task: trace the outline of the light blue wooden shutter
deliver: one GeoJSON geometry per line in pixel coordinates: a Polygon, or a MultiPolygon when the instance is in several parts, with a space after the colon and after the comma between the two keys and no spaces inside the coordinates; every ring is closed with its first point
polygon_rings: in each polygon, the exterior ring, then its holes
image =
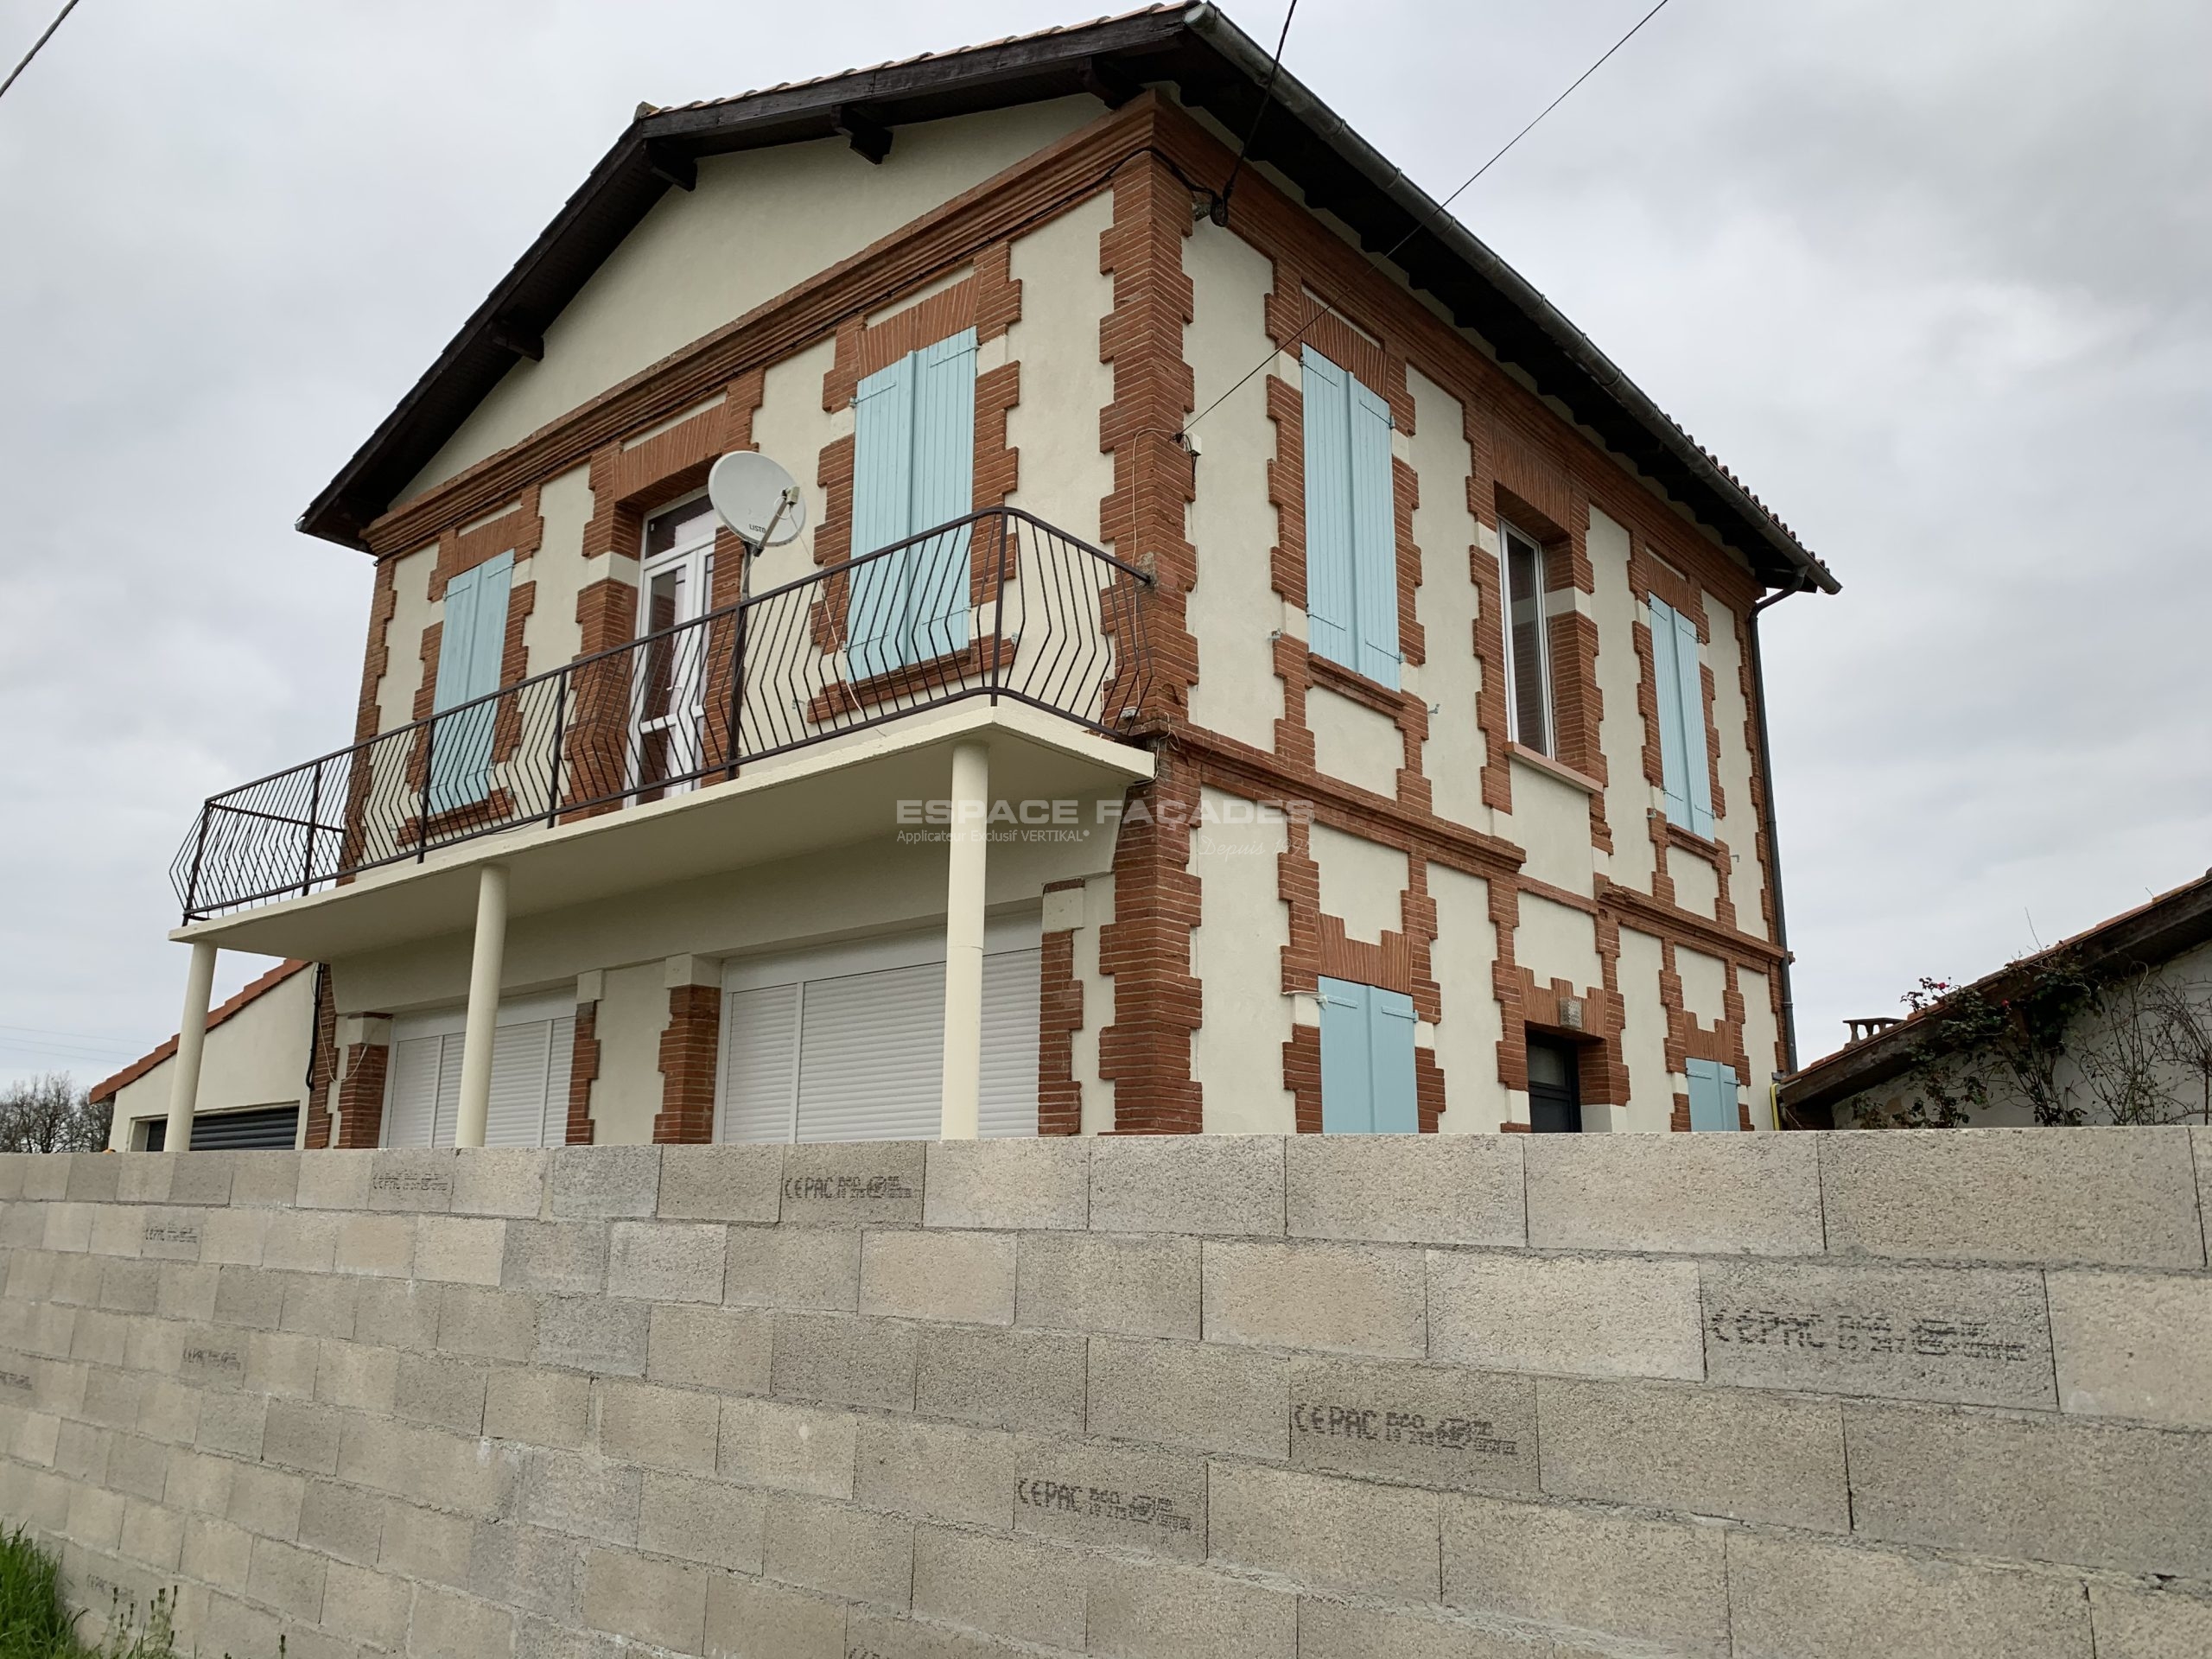
{"type": "MultiPolygon", "coordinates": [[[[972,328],[918,352],[909,535],[915,535],[965,517],[971,510],[975,448],[974,417],[976,336],[972,328]]],[[[962,649],[969,643],[969,583],[970,526],[963,525],[911,548],[906,559],[906,662],[925,662],[962,649]]]]}
{"type": "Polygon", "coordinates": [[[1689,1087],[1691,1130],[1694,1131],[1740,1131],[1740,1120],[1737,1098],[1738,1080],[1732,1067],[1695,1058],[1686,1061],[1689,1087]]]}
{"type": "Polygon", "coordinates": [[[1703,690],[1695,626],[1678,613],[1674,615],[1676,645],[1675,657],[1679,685],[1678,698],[1683,732],[1682,750],[1688,795],[1688,827],[1696,835],[1711,838],[1714,829],[1703,690]]]}
{"type": "MultiPolygon", "coordinates": [[[[855,397],[855,466],[851,554],[855,558],[900,542],[910,533],[913,448],[915,358],[911,354],[860,382],[855,397]]],[[[897,554],[863,563],[853,571],[848,614],[849,674],[855,679],[867,679],[899,665],[902,659],[904,608],[904,555],[897,554]]]]}
{"type": "Polygon", "coordinates": [[[1355,668],[1362,674],[1394,690],[1399,686],[1398,598],[1390,414],[1385,401],[1354,378],[1348,377],[1353,595],[1357,636],[1355,668]]]}
{"type": "Polygon", "coordinates": [[[1415,1073],[1415,1014],[1410,995],[1370,987],[1369,1039],[1373,1128],[1378,1133],[1411,1134],[1419,1132],[1415,1073]]]}
{"type": "MultiPolygon", "coordinates": [[[[512,553],[503,553],[450,580],[446,589],[433,713],[440,714],[497,691],[504,652],[512,565],[512,553]]],[[[432,735],[430,807],[434,813],[481,801],[488,791],[497,703],[487,702],[435,721],[432,735]]]]}
{"type": "Polygon", "coordinates": [[[1304,436],[1306,588],[1310,649],[1316,654],[1349,666],[1356,666],[1351,421],[1348,387],[1351,377],[1308,346],[1302,354],[1302,422],[1304,436]]]}
{"type": "Polygon", "coordinates": [[[1329,1133],[1365,1133],[1374,1128],[1372,1073],[1369,1052],[1369,989],[1367,986],[1324,976],[1319,979],[1323,1129],[1329,1133]]]}

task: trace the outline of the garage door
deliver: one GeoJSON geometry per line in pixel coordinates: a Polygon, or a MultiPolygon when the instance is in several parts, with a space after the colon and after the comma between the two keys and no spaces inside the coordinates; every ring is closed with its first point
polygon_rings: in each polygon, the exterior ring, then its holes
{"type": "MultiPolygon", "coordinates": [[[[502,1007],[496,1026],[486,1140],[486,1146],[559,1145],[565,1138],[574,1034],[573,1001],[536,999],[502,1007]]],[[[403,1018],[396,1021],[384,1119],[383,1145],[394,1147],[453,1146],[457,1113],[465,1017],[460,1011],[403,1018]]]]}
{"type": "MultiPolygon", "coordinates": [[[[776,963],[748,962],[734,966],[726,982],[718,1140],[810,1141],[937,1137],[940,1124],[944,967],[940,938],[819,953],[776,963]],[[900,960],[933,949],[934,960],[900,960]]],[[[1029,1135],[1036,1132],[1040,950],[1011,928],[986,941],[981,1129],[984,1135],[1029,1135]]]]}

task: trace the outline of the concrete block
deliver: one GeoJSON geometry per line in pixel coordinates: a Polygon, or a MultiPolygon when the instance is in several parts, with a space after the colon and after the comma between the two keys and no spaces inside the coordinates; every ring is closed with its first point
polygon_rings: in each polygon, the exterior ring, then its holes
{"type": "Polygon", "coordinates": [[[596,1297],[546,1297],[539,1305],[535,1358],[537,1363],[616,1376],[639,1376],[644,1374],[650,1309],[645,1303],[596,1297]]]}
{"type": "Polygon", "coordinates": [[[343,1340],[353,1338],[355,1332],[359,1281],[327,1274],[282,1275],[285,1289],[279,1328],[296,1333],[343,1340]]]}
{"type": "MultiPolygon", "coordinates": [[[[173,1160],[163,1154],[117,1154],[112,1160],[118,1166],[117,1201],[128,1205],[168,1203],[173,1171],[173,1160]]],[[[22,1198],[20,1169],[11,1176],[9,1166],[0,1166],[0,1200],[12,1201],[22,1198]]],[[[30,1154],[8,1154],[12,1158],[27,1158],[30,1154]]]]}
{"type": "Polygon", "coordinates": [[[334,1560],[327,1567],[322,1618],[327,1627],[343,1631],[368,1644],[395,1649],[404,1642],[414,1587],[409,1581],[365,1567],[334,1560]]]}
{"type": "Polygon", "coordinates": [[[1431,1251],[1427,1257],[1430,1357],[1495,1369],[1586,1375],[1700,1378],[1703,1371],[1698,1267],[1694,1262],[1617,1257],[1535,1256],[1431,1251]]]}
{"type": "Polygon", "coordinates": [[[494,1287],[500,1285],[506,1223],[503,1220],[427,1215],[417,1223],[413,1276],[429,1281],[494,1287]]]}
{"type": "Polygon", "coordinates": [[[474,1522],[396,1500],[388,1503],[379,1564],[387,1572],[424,1582],[458,1587],[467,1585],[474,1542],[474,1522]]]}
{"type": "Polygon", "coordinates": [[[1284,1142],[1287,1229],[1298,1237],[1512,1247],[1526,1243],[1522,1138],[1505,1135],[1290,1136],[1284,1142]]]}
{"type": "Polygon", "coordinates": [[[1289,1459],[1294,1465],[1421,1485],[1494,1491],[1535,1491],[1539,1483],[1535,1385],[1529,1377],[1459,1369],[1339,1360],[1298,1360],[1291,1364],[1288,1419],[1289,1459]]]}
{"type": "Polygon", "coordinates": [[[167,1575],[177,1573],[187,1517],[150,1502],[133,1501],[127,1503],[118,1548],[125,1559],[167,1575]]]}
{"type": "Polygon", "coordinates": [[[1015,1312],[1015,1237],[1004,1233],[944,1231],[870,1231],[863,1234],[859,1294],[861,1313],[961,1323],[1012,1325],[1015,1312]]]}
{"type": "MultiPolygon", "coordinates": [[[[1983,1570],[1870,1549],[1736,1530],[1728,1534],[1727,1557],[1732,1629],[1735,1659],[1859,1659],[1870,1654],[1943,1659],[1967,1654],[2003,1655],[2007,1659],[2088,1659],[2091,1609],[2077,1581],[2052,1576],[1983,1570]]],[[[2095,1650],[2101,1659],[2113,1659],[2101,1629],[2095,1650]]]]}
{"type": "MultiPolygon", "coordinates": [[[[448,1298],[445,1287],[404,1280],[373,1280],[362,1283],[356,1305],[355,1340],[396,1350],[425,1351],[438,1344],[440,1321],[448,1298]]],[[[497,1304],[492,1294],[472,1288],[456,1288],[450,1296],[457,1306],[473,1314],[485,1312],[487,1302],[497,1304]]]]}
{"type": "Polygon", "coordinates": [[[1179,1659],[1181,1655],[1205,1655],[1209,1659],[1288,1659],[1300,1649],[1299,1599],[1291,1593],[1209,1573],[1099,1557],[1089,1561],[1089,1651],[1118,1659],[1179,1659]]]}
{"type": "Polygon", "coordinates": [[[1077,1651],[1084,1648],[1088,1587],[1084,1557],[1073,1551],[1016,1538],[1002,1538],[922,1525],[915,1532],[913,1609],[920,1615],[1027,1643],[1077,1651]]]}
{"type": "Polygon", "coordinates": [[[858,1420],[847,1414],[774,1401],[732,1398],[721,1402],[717,1471],[722,1478],[753,1486],[850,1499],[855,1491],[858,1420]]]}
{"type": "Polygon", "coordinates": [[[204,1262],[258,1265],[262,1260],[270,1213],[264,1210],[207,1210],[202,1220],[200,1260],[204,1262]]]}
{"type": "Polygon", "coordinates": [[[379,1151],[372,1154],[366,1209],[414,1212],[446,1212],[451,1208],[456,1154],[452,1148],[406,1148],[379,1151]]]}
{"type": "Polygon", "coordinates": [[[1543,1489],[1547,1492],[1817,1530],[1847,1532],[1851,1529],[1840,1404],[1752,1391],[1665,1384],[1541,1378],[1536,1382],[1543,1489]]]}
{"type": "Polygon", "coordinates": [[[1720,1656],[1727,1653],[1729,1618],[1723,1530],[1718,1527],[1647,1519],[1623,1513],[1458,1495],[1445,1500],[1443,1531],[1443,1601],[1454,1607],[1652,1643],[1669,1653],[1720,1656]]]}
{"type": "MultiPolygon", "coordinates": [[[[199,1262],[201,1244],[201,1212],[170,1207],[152,1207],[143,1211],[139,1255],[145,1259],[192,1262],[199,1262]]],[[[43,1228],[37,1242],[42,1243],[43,1228]]]]}
{"type": "Polygon", "coordinates": [[[889,1321],[780,1312],[776,1317],[772,1376],[773,1392],[784,1397],[842,1404],[912,1409],[917,1358],[917,1334],[912,1326],[889,1321]]]}
{"type": "Polygon", "coordinates": [[[272,1395],[305,1400],[313,1398],[320,1357],[320,1339],[304,1335],[279,1332],[255,1332],[249,1338],[245,1387],[272,1395]]]}
{"type": "Polygon", "coordinates": [[[2088,1586],[2089,1612],[2097,1659],[2197,1659],[2212,1650],[2212,1602],[2168,1591],[2143,1592],[2101,1583],[2088,1586]]]}
{"type": "Polygon", "coordinates": [[[762,1563],[766,1497],[763,1492],[716,1482],[649,1470],[643,1478],[639,1540],[640,1549],[733,1571],[758,1573],[762,1563]]]}
{"type": "Polygon", "coordinates": [[[1033,1233],[1023,1235],[1018,1245],[1016,1319],[1022,1325],[1090,1331],[1118,1335],[1196,1338],[1200,1333],[1200,1246],[1193,1237],[1033,1233]]]}
{"type": "Polygon", "coordinates": [[[307,1484],[304,1477],[264,1466],[241,1465],[233,1471],[225,1518],[260,1536],[289,1542],[296,1539],[307,1484]]]}
{"type": "MultiPolygon", "coordinates": [[[[204,1396],[201,1389],[181,1383],[167,1376],[150,1376],[142,1401],[137,1427],[139,1434],[162,1444],[194,1444],[199,1428],[204,1396]]],[[[25,1422],[34,1422],[48,1414],[27,1410],[22,1414],[25,1422]]]]}
{"type": "Polygon", "coordinates": [[[410,1659],[483,1659],[483,1656],[510,1653],[514,1639],[514,1616],[508,1611],[468,1596],[425,1585],[416,1590],[408,1630],[406,1651],[410,1659]]]}
{"type": "Polygon", "coordinates": [[[845,1640],[846,1616],[845,1605],[754,1580],[717,1574],[710,1578],[706,1626],[709,1651],[721,1659],[848,1659],[845,1640]]]}
{"type": "Polygon", "coordinates": [[[1282,1235],[1284,1229],[1284,1157],[1282,1136],[1145,1135],[1100,1139],[1092,1149],[1090,1225],[1099,1231],[1282,1235]]]}
{"type": "Polygon", "coordinates": [[[213,1151],[188,1151],[174,1157],[168,1201],[173,1204],[218,1207],[231,1203],[231,1185],[237,1153],[213,1151]]]}
{"type": "Polygon", "coordinates": [[[272,1269],[326,1274],[334,1270],[339,1218],[330,1212],[283,1210],[270,1217],[264,1243],[264,1266],[272,1269]]]}
{"type": "Polygon", "coordinates": [[[2055,1130],[2038,1128],[1845,1133],[1821,1136],[1821,1154],[1828,1249],[1834,1254],[1986,1262],[2200,1268],[2207,1262],[2189,1134],[2185,1128],[2108,1128],[2055,1130]]]}
{"type": "Polygon", "coordinates": [[[472,1354],[486,1360],[527,1360],[537,1351],[537,1299],[534,1296],[517,1296],[505,1289],[483,1289],[476,1285],[450,1285],[438,1306],[438,1348],[446,1354],[472,1354]]]}
{"type": "Polygon", "coordinates": [[[642,1471],[591,1456],[533,1449],[524,1454],[516,1498],[516,1518],[532,1525],[615,1545],[634,1546],[641,1497],[642,1471]]]}
{"type": "Polygon", "coordinates": [[[122,1495],[94,1486],[74,1484],[69,1496],[66,1530],[70,1541],[92,1549],[111,1552],[118,1547],[126,1501],[122,1495]]]}
{"type": "Polygon", "coordinates": [[[550,1153],[536,1147],[474,1148],[455,1155],[451,1211],[454,1214],[530,1219],[537,1217],[543,1209],[550,1153]]]}
{"type": "Polygon", "coordinates": [[[652,1216],[657,1209],[661,1152],[658,1146],[563,1147],[553,1151],[550,1214],[556,1217],[601,1219],[652,1216]]]}
{"type": "Polygon", "coordinates": [[[476,1525],[470,1554],[467,1588],[478,1598],[575,1624],[582,1612],[582,1573],[585,1547],[564,1535],[511,1522],[486,1522],[476,1525]]]}
{"type": "Polygon", "coordinates": [[[764,1224],[779,1221],[785,1147],[770,1144],[670,1147],[663,1149],[658,1213],[664,1218],[764,1224]]]}
{"type": "Polygon", "coordinates": [[[302,1154],[296,1151],[270,1149],[233,1153],[230,1200],[231,1205],[289,1208],[296,1202],[302,1154]]]}
{"type": "Polygon", "coordinates": [[[2032,1271],[1974,1268],[1842,1267],[1742,1262],[1700,1265],[1707,1375],[1715,1383],[2046,1409],[2055,1405],[2050,1321],[2042,1275],[2032,1271]]]}
{"type": "Polygon", "coordinates": [[[590,1397],[590,1380],[581,1374],[501,1366],[491,1369],[486,1378],[482,1433],[486,1437],[540,1446],[576,1448],[583,1444],[588,1432],[590,1397]]]}
{"type": "Polygon", "coordinates": [[[150,1314],[156,1311],[161,1263],[136,1260],[111,1260],[102,1266],[99,1306],[112,1311],[129,1313],[150,1314]]]}
{"type": "Polygon", "coordinates": [[[599,1294],[606,1290],[609,1224],[595,1221],[526,1222],[508,1224],[499,1283],[509,1290],[576,1295],[599,1294]]]}
{"type": "Polygon", "coordinates": [[[262,1444],[262,1458],[265,1463],[309,1472],[334,1475],[338,1461],[341,1414],[334,1408],[300,1401],[275,1399],[267,1402],[262,1444]]]}
{"type": "Polygon", "coordinates": [[[106,1370],[95,1367],[87,1370],[83,1411],[88,1421],[113,1428],[130,1428],[137,1424],[148,1378],[131,1373],[106,1370]]]}
{"type": "Polygon", "coordinates": [[[722,1300],[734,1305],[851,1312],[857,1310],[861,1242],[859,1232],[734,1226],[729,1230],[722,1300]]]}
{"type": "Polygon", "coordinates": [[[922,1414],[994,1427],[1052,1433],[1081,1434],[1085,1421],[1086,1345],[1084,1338],[1055,1332],[974,1327],[930,1327],[918,1332],[915,1410],[922,1414]]]}
{"type": "Polygon", "coordinates": [[[247,1329],[274,1330],[280,1326],[287,1278],[259,1268],[235,1266],[223,1267],[219,1273],[214,1315],[217,1324],[247,1329]]]}
{"type": "Polygon", "coordinates": [[[110,1257],[135,1258],[140,1254],[143,1220],[136,1209],[109,1203],[93,1208],[89,1245],[90,1254],[110,1257]]]}
{"type": "Polygon", "coordinates": [[[1438,1545],[1442,1498],[1435,1493],[1287,1471],[1216,1462],[1211,1467],[1207,1494],[1211,1559],[1284,1575],[1303,1584],[1433,1601],[1440,1592],[1438,1545]]]}
{"type": "Polygon", "coordinates": [[[1300,1659],[1570,1659],[1598,1649],[1554,1643],[1545,1629],[1477,1621],[1425,1611],[1419,1613],[1328,1600],[1316,1597],[1300,1598],[1298,1636],[1300,1659]]]}
{"type": "Polygon", "coordinates": [[[1028,1659],[1026,1652],[1003,1641],[982,1634],[874,1607],[853,1606],[848,1615],[848,1651],[869,1656],[869,1659],[1028,1659]]]}
{"type": "Polygon", "coordinates": [[[1427,1290],[1422,1255],[1415,1249],[1368,1245],[1311,1243],[1282,1243],[1208,1240],[1202,1248],[1203,1329],[1208,1341],[1287,1346],[1403,1357],[1421,1357],[1427,1351],[1427,1290]]]}
{"type": "Polygon", "coordinates": [[[1820,1255],[1823,1243],[1817,1141],[1809,1136],[1779,1135],[1546,1137],[1526,1147],[1528,1243],[1535,1248],[1788,1256],[1820,1255]]]}
{"type": "Polygon", "coordinates": [[[426,1355],[404,1355],[397,1361],[392,1410],[395,1416],[474,1437],[484,1433],[487,1366],[470,1360],[426,1355]]]}
{"type": "Polygon", "coordinates": [[[415,1219],[410,1215],[375,1215],[347,1213],[340,1220],[334,1261],[337,1272],[387,1278],[405,1278],[412,1273],[415,1237],[415,1219]]]}
{"type": "Polygon", "coordinates": [[[226,1595],[210,1592],[206,1600],[206,1611],[200,1620],[199,1638],[204,1648],[228,1655],[275,1653],[283,1630],[278,1616],[226,1595]]]}
{"type": "Polygon", "coordinates": [[[864,1417],[859,1422],[854,1500],[871,1508],[1007,1530],[1010,1526],[1015,1453],[1013,1438],[1004,1432],[938,1424],[917,1420],[864,1417]]]}
{"type": "Polygon", "coordinates": [[[302,1546],[365,1567],[375,1565],[380,1554],[386,1498],[373,1492],[327,1480],[309,1481],[304,1496],[297,1536],[302,1546]]]}
{"type": "Polygon", "coordinates": [[[1862,1536],[2008,1557],[2190,1577],[2212,1576],[2212,1436],[2178,1430],[2008,1416],[1936,1408],[1850,1404],[1844,1408],[1855,1528],[1862,1536]]]}
{"type": "Polygon", "coordinates": [[[58,1427],[54,1465],[56,1471],[78,1481],[98,1484],[105,1483],[108,1453],[114,1437],[111,1432],[85,1422],[63,1421],[58,1427]]]}
{"type": "Polygon", "coordinates": [[[352,1342],[327,1341],[319,1346],[315,1398],[322,1403],[377,1414],[390,1414],[395,1400],[399,1351],[389,1349],[362,1346],[352,1342]]]}
{"type": "Polygon", "coordinates": [[[296,1203],[300,1208],[344,1211],[367,1210],[374,1164],[378,1154],[365,1150],[319,1149],[302,1156],[297,1179],[296,1203]]]}
{"type": "MultiPolygon", "coordinates": [[[[82,1255],[90,1250],[92,1222],[98,1207],[91,1203],[51,1202],[45,1206],[46,1224],[42,1246],[46,1250],[82,1255]]],[[[223,1260],[248,1260],[245,1255],[219,1257],[223,1260]]]]}
{"type": "Polygon", "coordinates": [[[610,1294],[670,1302],[722,1302],[728,1229],[721,1224],[652,1221],[618,1221],[611,1228],[607,1287],[610,1294]]]}
{"type": "Polygon", "coordinates": [[[2061,1271],[2046,1275],[2060,1404],[2068,1414],[2138,1418],[2172,1424],[2212,1428],[2212,1279],[2133,1274],[2061,1271]]]}
{"type": "Polygon", "coordinates": [[[673,1471],[712,1474],[715,1468],[720,1403],[713,1395],[641,1383],[606,1381],[596,1383],[599,1447],[603,1455],[613,1459],[673,1471]]]}
{"type": "Polygon", "coordinates": [[[231,1460],[177,1447],[170,1450],[168,1472],[163,1492],[163,1501],[168,1507],[221,1518],[228,1507],[234,1475],[241,1465],[231,1460]]]}
{"type": "Polygon", "coordinates": [[[159,1500],[165,1487],[168,1446],[134,1434],[118,1433],[111,1438],[105,1484],[119,1491],[149,1500],[159,1500]]]}
{"type": "Polygon", "coordinates": [[[925,1143],[917,1141],[798,1144],[785,1148],[781,1188],[780,1218],[785,1226],[823,1226],[841,1228],[912,1226],[922,1222],[925,1185],[925,1143]]]}
{"type": "Polygon", "coordinates": [[[73,1154],[28,1154],[20,1167],[22,1173],[21,1198],[26,1200],[57,1200],[65,1197],[73,1154]]]}
{"type": "Polygon", "coordinates": [[[1020,1136],[927,1143],[925,1220],[927,1226],[973,1229],[1081,1230],[1088,1226],[1090,1138],[1079,1136],[1020,1136]]]}
{"type": "Polygon", "coordinates": [[[120,1168],[120,1160],[95,1155],[79,1157],[70,1155],[64,1175],[63,1195],[67,1200],[99,1204],[117,1203],[120,1168]]]}
{"type": "Polygon", "coordinates": [[[653,1382],[748,1394],[769,1391],[773,1327],[771,1314],[752,1308],[700,1307],[665,1302],[653,1306],[650,1314],[646,1375],[653,1382]]]}
{"type": "Polygon", "coordinates": [[[1133,1342],[1099,1338],[1089,1343],[1087,1427],[1090,1433],[1163,1445],[1205,1453],[1225,1453],[1280,1460],[1287,1455],[1288,1363],[1277,1357],[1205,1343],[1133,1342]]]}
{"type": "Polygon", "coordinates": [[[822,1498],[779,1493],[768,1500],[763,1573],[769,1578],[855,1600],[903,1608],[909,1605],[912,1576],[914,1523],[904,1518],[874,1514],[822,1498]]]}
{"type": "Polygon", "coordinates": [[[92,1365],[118,1367],[124,1366],[130,1323],[125,1317],[88,1308],[82,1309],[74,1323],[69,1356],[73,1360],[92,1365]]]}
{"type": "Polygon", "coordinates": [[[1205,1464],[1194,1456],[1133,1446],[1027,1435],[1017,1437],[1014,1494],[1015,1531],[1192,1560],[1205,1560],[1207,1545],[1205,1464]]]}

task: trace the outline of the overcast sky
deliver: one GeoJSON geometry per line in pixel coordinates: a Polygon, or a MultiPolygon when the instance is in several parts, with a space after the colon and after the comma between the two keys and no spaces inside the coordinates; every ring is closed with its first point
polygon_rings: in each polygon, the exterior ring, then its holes
{"type": "MultiPolygon", "coordinates": [[[[2211,9],[2198,0],[1677,0],[1465,198],[1456,210],[1794,525],[1844,581],[1840,597],[1796,597],[1768,613],[1765,639],[1802,1053],[1827,1052],[1847,1015],[1889,1012],[1919,975],[1973,976],[2201,873],[2212,860],[2212,764],[2204,724],[2212,574],[2203,490],[2212,423],[2211,9]]],[[[298,536],[292,521],[567,196],[643,100],[671,104],[1074,20],[1052,0],[766,5],[645,0],[84,2],[0,107],[0,1078],[57,1065],[89,1082],[174,1030],[185,966],[166,869],[201,797],[349,741],[371,575],[365,556],[298,536]]],[[[1649,0],[1304,0],[1287,66],[1434,194],[1447,192],[1637,17],[1649,0]]],[[[57,0],[0,0],[0,59],[12,64],[57,0]]],[[[1280,3],[1230,9],[1272,44],[1280,3]]],[[[267,964],[226,956],[219,996],[267,964]]]]}

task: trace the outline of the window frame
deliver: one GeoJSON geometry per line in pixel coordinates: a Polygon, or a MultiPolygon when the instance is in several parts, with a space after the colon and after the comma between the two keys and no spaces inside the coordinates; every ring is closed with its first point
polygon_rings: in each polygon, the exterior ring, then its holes
{"type": "Polygon", "coordinates": [[[1499,519],[1499,563],[1508,740],[1548,759],[1556,759],[1558,728],[1549,628],[1547,550],[1541,539],[1522,531],[1502,515],[1499,519]],[[1521,677],[1516,665],[1511,543],[1516,538],[1533,553],[1538,695],[1546,728],[1541,742],[1531,742],[1522,731],[1520,704],[1521,677]]]}

